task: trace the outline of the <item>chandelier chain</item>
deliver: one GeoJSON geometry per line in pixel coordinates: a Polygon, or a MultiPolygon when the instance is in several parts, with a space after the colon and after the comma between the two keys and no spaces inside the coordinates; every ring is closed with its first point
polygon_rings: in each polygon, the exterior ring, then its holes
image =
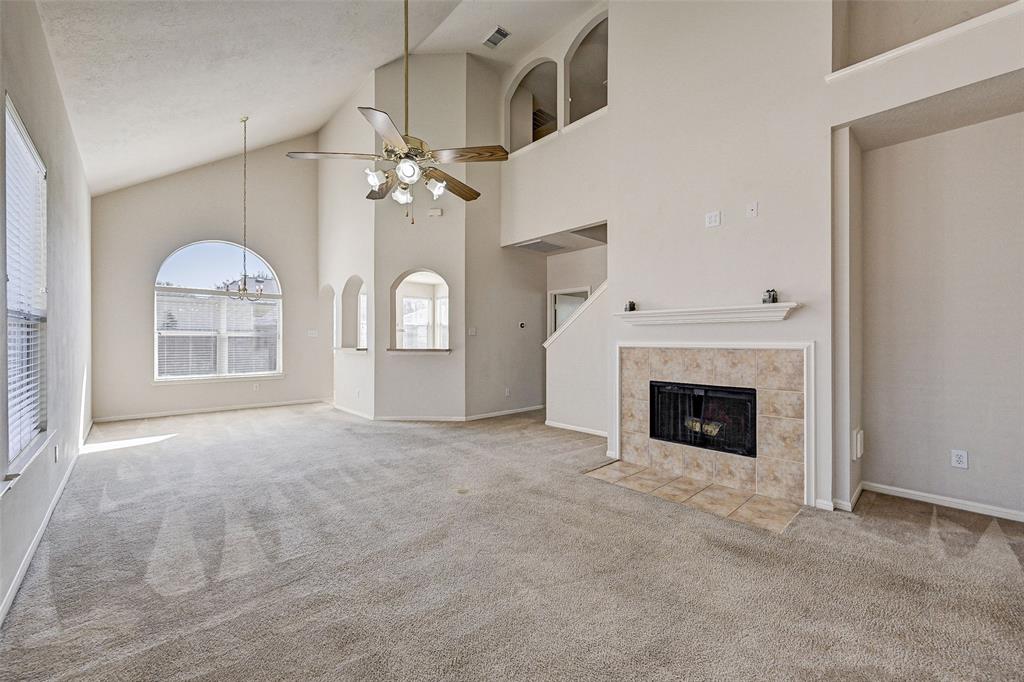
{"type": "Polygon", "coordinates": [[[243,116],[241,120],[243,127],[243,230],[243,287],[247,287],[247,126],[248,116],[243,116]]]}

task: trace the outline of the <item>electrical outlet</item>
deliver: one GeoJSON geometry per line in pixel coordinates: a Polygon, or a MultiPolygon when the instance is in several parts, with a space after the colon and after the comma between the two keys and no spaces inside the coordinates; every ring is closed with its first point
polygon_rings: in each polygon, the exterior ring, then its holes
{"type": "Polygon", "coordinates": [[[253,382],[252,387],[253,392],[258,392],[260,389],[260,384],[258,383],[254,383],[253,382]]]}
{"type": "Polygon", "coordinates": [[[951,451],[951,466],[955,468],[964,469],[969,469],[969,456],[968,451],[955,449],[951,451]]]}
{"type": "Polygon", "coordinates": [[[511,396],[511,392],[510,387],[505,387],[505,396],[506,398],[510,398],[511,396]]]}
{"type": "Polygon", "coordinates": [[[754,201],[747,205],[746,214],[748,218],[754,218],[758,217],[759,213],[759,202],[754,201]]]}
{"type": "Polygon", "coordinates": [[[705,227],[711,228],[720,226],[722,222],[722,211],[716,211],[705,213],[705,227]]]}

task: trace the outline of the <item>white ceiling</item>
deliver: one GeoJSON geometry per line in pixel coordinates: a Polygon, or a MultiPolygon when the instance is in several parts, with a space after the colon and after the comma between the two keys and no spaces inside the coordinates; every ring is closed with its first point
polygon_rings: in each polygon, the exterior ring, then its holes
{"type": "MultiPolygon", "coordinates": [[[[402,4],[396,0],[294,1],[207,0],[45,0],[39,5],[42,19],[93,194],[99,194],[239,153],[241,143],[239,116],[249,114],[249,148],[257,148],[318,130],[374,69],[402,55],[402,4]]],[[[504,64],[514,63],[594,3],[590,2],[513,0],[413,0],[410,9],[410,43],[421,53],[467,51],[504,64]],[[494,51],[480,44],[497,23],[508,29],[512,36],[494,51]]]]}

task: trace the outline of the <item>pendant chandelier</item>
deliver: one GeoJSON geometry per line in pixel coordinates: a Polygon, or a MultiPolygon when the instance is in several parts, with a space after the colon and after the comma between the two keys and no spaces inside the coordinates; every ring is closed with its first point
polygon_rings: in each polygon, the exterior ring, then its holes
{"type": "Polygon", "coordinates": [[[242,202],[243,254],[242,263],[243,267],[241,279],[237,282],[237,288],[232,291],[229,285],[228,296],[233,299],[254,302],[262,299],[263,289],[262,284],[257,284],[254,292],[250,293],[248,289],[247,256],[247,126],[248,116],[243,116],[240,120],[243,130],[243,143],[242,202]]]}

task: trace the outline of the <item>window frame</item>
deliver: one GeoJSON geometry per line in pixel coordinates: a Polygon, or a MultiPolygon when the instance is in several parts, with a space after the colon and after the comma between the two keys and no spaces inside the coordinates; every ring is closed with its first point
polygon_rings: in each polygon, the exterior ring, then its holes
{"type": "MultiPolygon", "coordinates": [[[[10,445],[10,375],[6,374],[8,385],[8,399],[4,408],[4,423],[8,441],[2,461],[4,476],[12,472],[22,472],[48,445],[57,432],[51,427],[49,403],[51,376],[49,365],[49,351],[47,341],[49,336],[48,245],[49,217],[48,213],[49,197],[48,171],[35,143],[9,94],[4,94],[5,130],[8,115],[41,173],[41,291],[44,303],[41,319],[37,321],[41,326],[41,349],[39,390],[41,394],[40,405],[41,415],[38,432],[33,435],[16,454],[12,455],[10,445]]],[[[8,323],[10,312],[6,283],[4,297],[7,310],[3,323],[6,341],[5,350],[6,358],[5,373],[9,366],[10,329],[8,323]]],[[[7,267],[9,228],[5,215],[4,226],[4,255],[6,280],[9,285],[10,274],[7,267]]],[[[5,170],[4,181],[6,186],[7,152],[10,143],[5,140],[3,161],[5,170]]],[[[10,202],[5,201],[5,213],[10,202]]]]}
{"type": "MultiPolygon", "coordinates": [[[[281,293],[263,293],[260,300],[277,300],[278,318],[276,342],[276,370],[268,372],[234,373],[222,373],[180,376],[159,376],[159,343],[160,333],[157,320],[157,308],[160,293],[171,293],[231,299],[230,292],[220,290],[170,286],[153,284],[152,366],[152,380],[154,385],[165,385],[199,383],[212,383],[275,379],[284,377],[284,356],[283,352],[284,318],[283,287],[279,278],[268,261],[250,248],[247,252],[256,257],[269,268],[281,293]]],[[[211,336],[219,340],[223,335],[226,339],[250,337],[254,334],[242,332],[233,334],[229,331],[199,331],[177,334],[181,336],[211,336]]],[[[241,249],[242,245],[224,240],[200,240],[182,246],[172,252],[162,261],[155,280],[159,281],[159,272],[168,259],[187,248],[203,243],[222,243],[241,249]]]]}

